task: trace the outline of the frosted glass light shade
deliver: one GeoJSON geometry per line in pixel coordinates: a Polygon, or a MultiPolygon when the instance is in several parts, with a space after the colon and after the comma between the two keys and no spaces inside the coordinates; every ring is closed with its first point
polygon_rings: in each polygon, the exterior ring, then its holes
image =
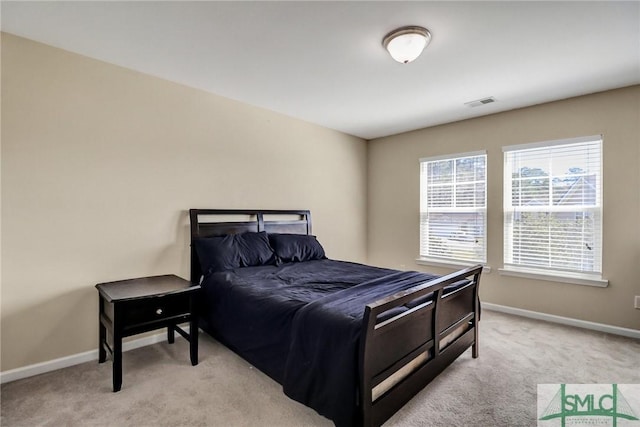
{"type": "Polygon", "coordinates": [[[413,61],[419,56],[430,41],[431,35],[428,30],[422,27],[412,26],[408,26],[397,29],[386,35],[383,40],[383,45],[395,61],[402,63],[408,63],[413,61]]]}

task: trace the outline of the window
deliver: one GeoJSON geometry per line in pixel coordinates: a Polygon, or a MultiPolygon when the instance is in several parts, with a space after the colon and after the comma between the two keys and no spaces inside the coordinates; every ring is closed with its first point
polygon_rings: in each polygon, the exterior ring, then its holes
{"type": "Polygon", "coordinates": [[[543,274],[572,277],[601,279],[601,265],[602,203],[601,180],[602,136],[596,136],[504,147],[504,258],[505,270],[526,271],[543,274]]]}
{"type": "Polygon", "coordinates": [[[484,263],[486,258],[486,154],[478,152],[434,158],[420,159],[421,177],[420,224],[420,259],[438,262],[453,263],[484,263]]]}

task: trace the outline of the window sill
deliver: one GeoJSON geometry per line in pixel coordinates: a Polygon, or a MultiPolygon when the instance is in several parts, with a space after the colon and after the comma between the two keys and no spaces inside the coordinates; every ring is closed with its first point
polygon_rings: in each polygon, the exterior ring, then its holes
{"type": "Polygon", "coordinates": [[[432,259],[423,258],[419,258],[415,260],[416,264],[428,266],[442,267],[449,268],[453,268],[458,270],[466,268],[475,266],[479,264],[483,265],[483,273],[488,274],[491,272],[491,267],[487,265],[480,262],[449,261],[432,259]]]}
{"type": "Polygon", "coordinates": [[[526,269],[500,268],[498,270],[500,275],[518,277],[539,280],[573,284],[598,287],[608,287],[609,283],[608,280],[603,279],[586,275],[564,275],[558,272],[544,272],[526,269]]]}

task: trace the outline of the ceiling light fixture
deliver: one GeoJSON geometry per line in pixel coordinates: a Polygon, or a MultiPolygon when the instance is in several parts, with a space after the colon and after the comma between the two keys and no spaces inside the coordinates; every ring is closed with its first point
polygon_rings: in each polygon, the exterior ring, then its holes
{"type": "Polygon", "coordinates": [[[395,61],[406,64],[413,61],[418,57],[429,43],[431,39],[431,34],[427,29],[419,26],[406,26],[397,29],[387,34],[383,39],[382,44],[395,61]]]}

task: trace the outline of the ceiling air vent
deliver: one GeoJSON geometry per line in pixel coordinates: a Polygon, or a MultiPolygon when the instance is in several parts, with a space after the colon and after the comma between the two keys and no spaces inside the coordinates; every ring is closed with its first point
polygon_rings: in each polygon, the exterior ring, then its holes
{"type": "Polygon", "coordinates": [[[465,103],[466,106],[471,107],[476,107],[487,104],[491,103],[496,102],[495,98],[491,97],[481,99],[472,101],[465,103]]]}

